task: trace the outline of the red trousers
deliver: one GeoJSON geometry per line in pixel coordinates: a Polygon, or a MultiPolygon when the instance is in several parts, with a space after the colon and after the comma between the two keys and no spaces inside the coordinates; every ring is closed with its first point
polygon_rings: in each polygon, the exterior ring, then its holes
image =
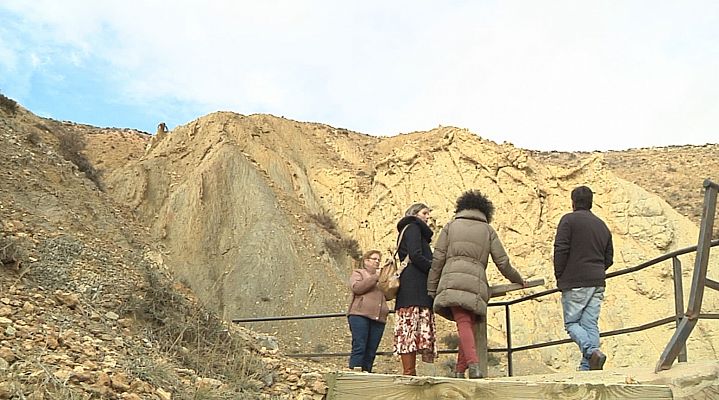
{"type": "Polygon", "coordinates": [[[475,325],[476,315],[472,312],[459,307],[450,307],[456,324],[459,338],[459,348],[456,368],[456,372],[462,373],[467,369],[469,364],[478,363],[478,358],[476,352],[475,341],[474,337],[475,333],[474,329],[475,325]]]}

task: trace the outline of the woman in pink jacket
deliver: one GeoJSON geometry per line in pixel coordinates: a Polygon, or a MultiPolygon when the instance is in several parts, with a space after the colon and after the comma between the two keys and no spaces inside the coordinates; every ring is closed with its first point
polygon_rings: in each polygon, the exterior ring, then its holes
{"type": "Polygon", "coordinates": [[[372,372],[373,364],[379,344],[383,335],[387,316],[389,312],[384,295],[377,286],[381,257],[381,253],[375,249],[365,253],[358,268],[352,272],[349,283],[352,294],[352,298],[347,315],[352,336],[352,349],[349,364],[350,369],[372,372]]]}

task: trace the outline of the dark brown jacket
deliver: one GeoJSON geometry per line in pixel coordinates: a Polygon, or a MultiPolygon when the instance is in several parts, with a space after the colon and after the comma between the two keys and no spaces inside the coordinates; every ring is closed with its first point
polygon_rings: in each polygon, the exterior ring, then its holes
{"type": "Polygon", "coordinates": [[[554,270],[558,288],[564,290],[573,288],[605,286],[606,269],[613,264],[613,247],[612,236],[606,224],[589,210],[577,210],[562,217],[558,226],[554,244],[554,270]]]}
{"type": "Polygon", "coordinates": [[[434,299],[434,311],[447,319],[454,320],[448,307],[457,306],[473,312],[478,315],[485,315],[490,293],[486,273],[489,255],[504,277],[515,283],[523,283],[521,275],[513,268],[496,232],[486,221],[486,216],[478,210],[464,210],[457,213],[454,219],[442,229],[435,247],[433,260],[428,280],[428,292],[434,299]]]}
{"type": "Polygon", "coordinates": [[[352,298],[347,315],[357,315],[366,317],[385,324],[389,310],[384,295],[377,286],[377,282],[379,274],[371,274],[365,269],[357,269],[352,272],[349,282],[349,285],[352,292],[352,298]]]}

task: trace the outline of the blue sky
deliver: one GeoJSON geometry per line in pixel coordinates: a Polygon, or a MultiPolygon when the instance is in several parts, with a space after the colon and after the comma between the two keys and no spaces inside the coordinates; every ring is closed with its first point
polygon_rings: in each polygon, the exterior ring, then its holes
{"type": "Polygon", "coordinates": [[[224,110],[243,114],[266,113],[302,121],[319,122],[372,135],[391,135],[449,125],[467,128],[487,139],[536,150],[600,150],[719,142],[719,1],[585,1],[581,0],[423,1],[201,1],[3,0],[0,4],[0,91],[38,115],[100,126],[129,127],[152,132],[161,120],[171,129],[213,111],[224,110]]]}

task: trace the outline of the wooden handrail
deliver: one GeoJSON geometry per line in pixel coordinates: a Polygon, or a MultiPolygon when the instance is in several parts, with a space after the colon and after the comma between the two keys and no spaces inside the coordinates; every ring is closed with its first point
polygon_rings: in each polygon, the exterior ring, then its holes
{"type": "Polygon", "coordinates": [[[517,283],[503,284],[492,286],[490,288],[490,297],[498,297],[503,296],[509,292],[519,290],[525,289],[538,286],[541,286],[545,284],[545,280],[542,278],[537,279],[528,280],[526,286],[517,283]]]}

